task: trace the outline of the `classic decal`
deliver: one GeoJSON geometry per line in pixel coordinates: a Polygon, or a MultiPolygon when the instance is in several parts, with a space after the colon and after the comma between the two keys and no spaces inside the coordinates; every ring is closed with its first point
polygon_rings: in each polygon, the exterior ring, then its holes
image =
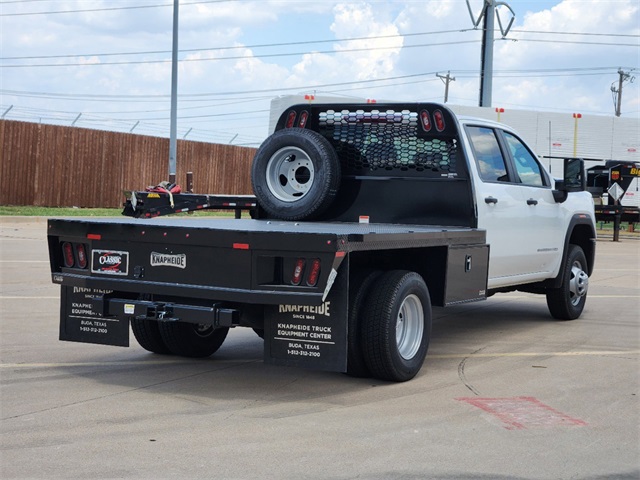
{"type": "Polygon", "coordinates": [[[124,251],[104,250],[92,250],[92,264],[91,271],[94,273],[99,273],[115,275],[127,275],[128,273],[129,253],[124,251]]]}

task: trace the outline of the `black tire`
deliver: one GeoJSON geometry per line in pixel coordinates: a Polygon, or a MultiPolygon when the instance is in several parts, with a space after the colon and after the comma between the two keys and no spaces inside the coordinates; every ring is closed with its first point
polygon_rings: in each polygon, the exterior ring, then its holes
{"type": "Polygon", "coordinates": [[[558,288],[547,289],[546,294],[547,305],[551,314],[555,319],[562,320],[572,320],[578,318],[581,314],[585,306],[589,282],[587,261],[582,248],[577,245],[570,244],[568,250],[565,262],[561,270],[563,280],[562,285],[558,288]]]}
{"type": "Polygon", "coordinates": [[[383,273],[379,271],[364,271],[353,276],[349,287],[350,291],[350,304],[348,322],[348,348],[347,369],[346,374],[355,377],[369,377],[371,374],[365,360],[362,345],[362,314],[366,297],[374,281],[383,273]]]}
{"type": "Polygon", "coordinates": [[[161,335],[159,327],[159,322],[150,320],[132,318],[130,322],[134,336],[142,348],[150,352],[158,354],[170,354],[171,352],[165,343],[161,335]]]}
{"type": "Polygon", "coordinates": [[[159,322],[160,331],[162,338],[172,354],[188,357],[200,358],[201,357],[208,357],[217,351],[223,343],[227,335],[229,328],[225,327],[215,328],[211,326],[182,322],[159,322]]]}
{"type": "Polygon", "coordinates": [[[414,272],[397,270],[384,273],[371,287],[366,300],[362,320],[362,344],[365,361],[372,375],[379,379],[395,381],[407,381],[414,377],[421,368],[427,352],[431,329],[431,306],[428,288],[420,275],[414,272]]]}
{"type": "Polygon", "coordinates": [[[277,131],[265,140],[258,150],[253,161],[251,175],[253,189],[260,205],[271,217],[287,220],[299,220],[317,217],[329,207],[336,197],[341,181],[341,174],[338,156],[328,140],[316,132],[298,128],[290,128],[277,131]]]}

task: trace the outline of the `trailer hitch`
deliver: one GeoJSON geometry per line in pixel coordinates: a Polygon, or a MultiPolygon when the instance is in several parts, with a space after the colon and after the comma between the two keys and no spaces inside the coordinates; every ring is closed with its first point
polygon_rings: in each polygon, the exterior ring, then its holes
{"type": "Polygon", "coordinates": [[[227,308],[218,303],[208,306],[201,306],[141,300],[114,298],[103,295],[94,297],[93,304],[105,317],[115,317],[123,319],[130,318],[168,322],[184,322],[197,324],[210,325],[214,327],[233,327],[240,324],[240,310],[227,308]]]}

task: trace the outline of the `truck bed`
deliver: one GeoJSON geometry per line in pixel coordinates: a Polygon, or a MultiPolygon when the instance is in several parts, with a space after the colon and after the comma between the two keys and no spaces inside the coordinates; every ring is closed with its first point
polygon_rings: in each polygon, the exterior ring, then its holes
{"type": "Polygon", "coordinates": [[[340,236],[364,236],[351,238],[351,241],[360,242],[374,241],[372,237],[364,238],[368,235],[403,235],[402,239],[407,240],[406,234],[415,235],[420,239],[435,238],[450,238],[455,245],[457,239],[470,239],[470,243],[483,242],[485,237],[484,230],[464,227],[407,225],[364,223],[330,222],[293,222],[273,220],[232,219],[222,218],[187,218],[165,217],[150,219],[142,219],[115,217],[92,218],[54,218],[49,220],[49,234],[63,233],[69,233],[72,224],[87,226],[78,228],[99,228],[103,227],[111,229],[137,227],[177,228],[205,230],[213,232],[221,231],[243,233],[276,233],[293,234],[297,233],[312,234],[334,234],[340,236]],[[65,224],[61,232],[58,226],[65,224]]]}
{"type": "Polygon", "coordinates": [[[50,250],[58,253],[52,257],[52,280],[60,285],[140,293],[161,294],[218,300],[268,304],[288,303],[319,304],[326,295],[338,268],[349,252],[359,252],[485,244],[485,231],[466,227],[429,226],[328,222],[294,222],[242,219],[182,218],[133,219],[128,218],[49,219],[48,231],[50,250]],[[321,265],[318,279],[313,285],[291,282],[291,274],[300,258],[307,264],[318,258],[321,265]],[[65,265],[62,244],[85,245],[88,261],[85,268],[65,265]],[[98,264],[108,260],[109,254],[121,257],[122,262],[118,268],[98,264]]]}

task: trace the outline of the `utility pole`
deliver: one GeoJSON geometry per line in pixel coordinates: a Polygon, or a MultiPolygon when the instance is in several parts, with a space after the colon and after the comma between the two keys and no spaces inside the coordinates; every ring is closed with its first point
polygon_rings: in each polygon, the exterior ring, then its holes
{"type": "Polygon", "coordinates": [[[438,77],[442,80],[445,85],[444,103],[448,103],[448,99],[449,85],[451,81],[455,81],[455,77],[451,77],[450,75],[450,71],[448,71],[446,76],[438,73],[435,75],[438,77]]]}
{"type": "Polygon", "coordinates": [[[495,4],[495,0],[487,0],[483,25],[483,34],[481,58],[480,88],[479,99],[479,107],[491,107],[492,101],[493,62],[494,32],[495,4]]]}
{"type": "Polygon", "coordinates": [[[504,2],[495,0],[483,0],[483,7],[481,12],[477,19],[474,16],[468,0],[466,0],[470,16],[476,29],[483,19],[483,35],[481,55],[480,89],[479,100],[479,106],[490,107],[492,102],[493,61],[494,34],[495,20],[497,19],[503,39],[507,35],[515,19],[515,14],[509,5],[504,2]],[[499,15],[496,9],[500,6],[506,7],[512,14],[510,21],[504,29],[499,15]]]}
{"type": "Polygon", "coordinates": [[[615,87],[615,82],[611,84],[611,89],[613,96],[614,101],[615,115],[620,118],[621,115],[621,110],[622,94],[623,84],[628,81],[632,84],[636,77],[632,77],[629,72],[624,72],[620,67],[618,71],[619,79],[618,84],[618,88],[615,87]]]}
{"type": "Polygon", "coordinates": [[[172,65],[171,88],[171,101],[170,124],[170,140],[169,163],[169,181],[175,184],[176,170],[177,144],[177,107],[178,59],[178,24],[179,0],[174,0],[173,7],[173,28],[172,51],[172,65]]]}

